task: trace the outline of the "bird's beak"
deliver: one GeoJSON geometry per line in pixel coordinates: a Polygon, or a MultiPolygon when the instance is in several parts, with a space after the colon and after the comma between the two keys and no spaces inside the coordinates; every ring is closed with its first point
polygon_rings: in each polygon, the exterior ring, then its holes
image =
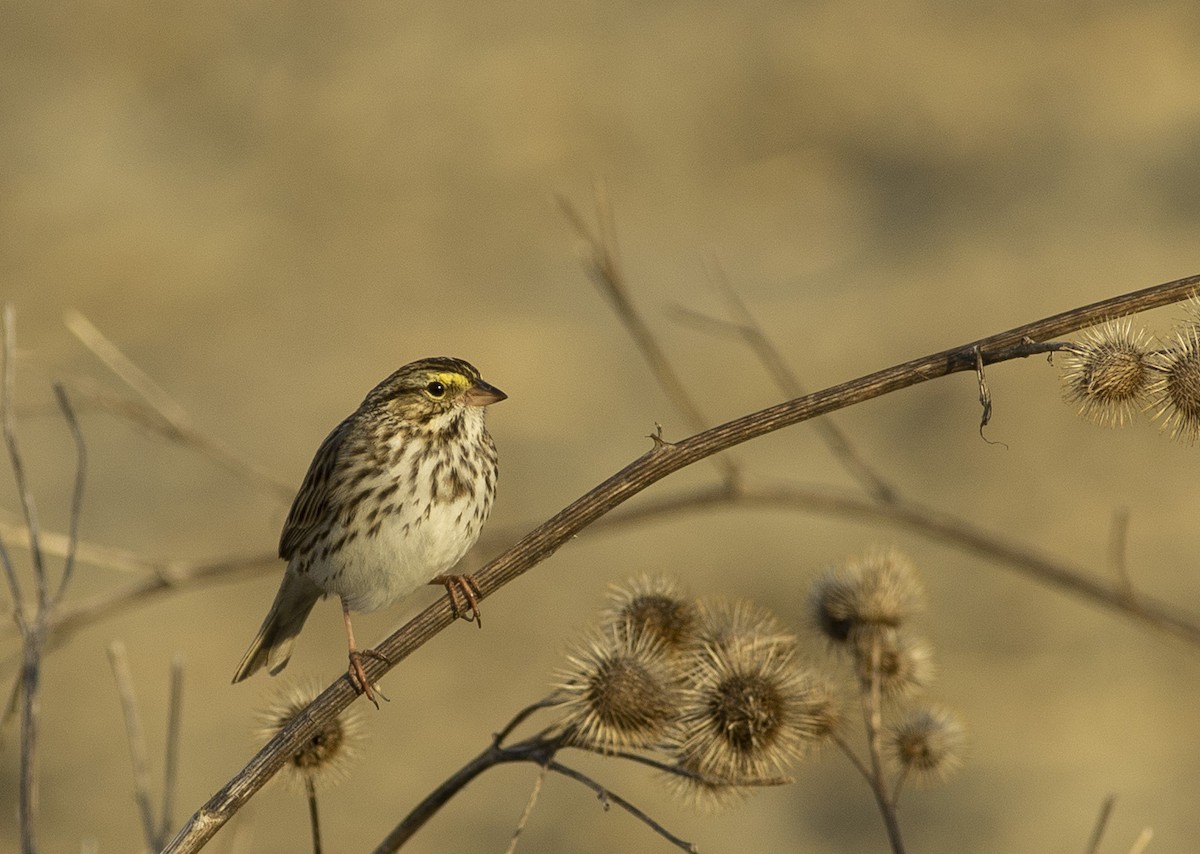
{"type": "Polygon", "coordinates": [[[486,406],[503,400],[507,398],[506,394],[483,380],[479,379],[463,394],[463,402],[469,406],[486,406]]]}

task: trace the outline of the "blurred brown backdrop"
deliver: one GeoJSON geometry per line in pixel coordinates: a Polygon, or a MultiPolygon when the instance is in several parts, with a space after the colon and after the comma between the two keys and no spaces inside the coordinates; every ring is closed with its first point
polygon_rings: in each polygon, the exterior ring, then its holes
{"type": "MultiPolygon", "coordinates": [[[[193,416],[198,427],[280,478],[298,483],[318,442],[378,379],[409,359],[441,353],[467,357],[511,397],[490,414],[503,468],[493,534],[533,525],[644,451],[654,421],[671,437],[684,429],[577,262],[578,245],[552,200],[560,192],[588,209],[593,179],[606,181],[634,293],[714,421],[770,404],[780,396],[748,354],[670,321],[670,305],[721,310],[705,270],[715,258],[812,388],[1117,293],[1199,271],[1200,26],[1191,3],[869,2],[222,4],[199,7],[5,2],[0,32],[0,292],[17,307],[22,436],[46,527],[65,526],[71,446],[59,419],[42,414],[53,378],[118,385],[62,325],[64,310],[81,310],[193,416]]],[[[969,765],[947,788],[907,794],[901,818],[913,851],[1081,850],[1103,796],[1120,794],[1105,851],[1125,851],[1144,825],[1156,829],[1152,852],[1193,851],[1200,835],[1197,652],[942,546],[888,530],[784,512],[729,511],[676,519],[616,535],[588,533],[487,604],[484,632],[458,625],[385,680],[393,703],[367,715],[368,743],[348,782],[322,799],[329,849],[364,850],[522,705],[542,695],[563,644],[589,618],[609,582],[649,568],[677,574],[695,592],[754,596],[800,626],[804,585],[821,566],[880,542],[899,542],[924,570],[931,605],[921,624],[936,646],[941,675],[933,696],[961,711],[973,733],[969,765]]],[[[1169,442],[1145,424],[1116,433],[1081,424],[1060,401],[1055,372],[1037,359],[992,370],[994,446],[979,440],[975,379],[959,376],[863,406],[838,418],[874,463],[912,495],[1103,573],[1109,517],[1120,506],[1131,510],[1130,571],[1143,589],[1194,607],[1198,450],[1169,442]]],[[[47,851],[135,851],[140,839],[120,714],[104,651],[114,637],[127,642],[153,749],[161,742],[168,661],[179,651],[188,662],[179,822],[251,756],[253,717],[272,687],[266,678],[233,687],[228,678],[274,594],[279,566],[254,580],[180,593],[80,632],[44,668],[42,834],[47,851]]],[[[189,560],[273,550],[286,506],[195,454],[94,412],[83,419],[92,456],[83,537],[151,556],[189,560]]],[[[581,763],[706,851],[882,851],[885,838],[865,788],[839,756],[829,751],[800,767],[796,786],[765,792],[730,814],[695,817],[638,769],[581,763]]],[[[668,850],[634,822],[566,781],[550,779],[521,851],[668,850]]],[[[413,842],[412,851],[502,851],[535,773],[506,767],[477,782],[413,842]]],[[[296,851],[307,845],[302,800],[278,785],[259,795],[209,851],[296,851]]],[[[751,472],[845,485],[850,482],[804,425],[736,452],[751,472]]],[[[345,663],[335,606],[315,612],[286,676],[331,680],[345,663]]],[[[15,846],[16,735],[10,727],[0,753],[0,848],[15,846]]],[[[128,582],[115,572],[82,567],[76,599],[128,582]]],[[[361,620],[364,640],[380,638],[419,602],[361,620]]],[[[702,465],[654,489],[661,496],[711,478],[702,465]]],[[[7,475],[2,506],[18,506],[7,475]]]]}

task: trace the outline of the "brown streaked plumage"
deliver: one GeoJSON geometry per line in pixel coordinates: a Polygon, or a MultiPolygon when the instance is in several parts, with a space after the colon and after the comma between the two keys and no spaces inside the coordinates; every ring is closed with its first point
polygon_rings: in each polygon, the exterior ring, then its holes
{"type": "Polygon", "coordinates": [[[332,431],[317,450],[284,525],[278,553],[289,563],[271,609],[232,680],[241,681],[265,666],[274,675],[286,666],[295,640],[315,602],[324,595],[336,594],[341,601],[350,650],[351,680],[374,702],[373,690],[362,669],[361,657],[378,653],[356,648],[349,613],[371,611],[387,606],[425,583],[445,583],[457,610],[465,598],[469,615],[479,620],[473,582],[461,576],[445,575],[475,542],[492,506],[497,476],[497,452],[484,424],[484,408],[507,397],[482,379],[475,367],[460,359],[436,357],[405,365],[375,387],[356,410],[332,431]]]}

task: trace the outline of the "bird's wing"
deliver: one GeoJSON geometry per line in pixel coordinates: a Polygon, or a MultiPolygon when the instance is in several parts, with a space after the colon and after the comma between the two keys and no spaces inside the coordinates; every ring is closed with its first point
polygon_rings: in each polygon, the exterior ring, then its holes
{"type": "Polygon", "coordinates": [[[306,541],[313,532],[325,526],[332,511],[331,495],[336,486],[336,474],[345,438],[350,432],[353,415],[340,423],[325,439],[315,454],[283,527],[279,548],[280,557],[289,561],[297,548],[306,541]]]}

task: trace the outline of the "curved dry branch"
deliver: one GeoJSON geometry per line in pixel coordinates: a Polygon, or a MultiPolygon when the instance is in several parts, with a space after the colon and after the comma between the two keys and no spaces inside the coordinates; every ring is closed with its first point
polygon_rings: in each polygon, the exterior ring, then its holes
{"type": "Polygon", "coordinates": [[[1196,615],[1167,602],[1132,590],[1122,577],[1110,578],[1055,559],[1028,546],[978,526],[964,517],[930,508],[904,498],[887,505],[855,494],[836,492],[825,486],[808,486],[784,481],[765,483],[746,481],[728,485],[724,484],[640,504],[637,508],[607,517],[601,525],[606,529],[645,523],[658,518],[722,506],[789,508],[805,512],[833,515],[853,520],[882,522],[1000,563],[1010,570],[1036,582],[1066,592],[1196,646],[1200,646],[1200,625],[1196,615]]]}
{"type": "MultiPolygon", "coordinates": [[[[1186,299],[1200,284],[1200,274],[1073,309],[975,342],[915,359],[733,420],[674,443],[658,440],[652,449],[546,521],[474,575],[483,599],[549,557],[575,534],[623,502],[680,469],[746,441],[826,413],[952,373],[975,370],[978,361],[988,365],[1002,358],[1017,358],[1022,342],[1040,342],[1091,326],[1106,319],[1151,309],[1186,299]]],[[[198,851],[237,810],[266,783],[297,748],[350,704],[358,696],[345,675],[330,686],[253,757],[243,769],[196,812],[164,851],[175,853],[198,851]]],[[[430,605],[376,648],[389,660],[368,660],[367,677],[375,681],[456,619],[449,601],[445,597],[430,605]]]]}

